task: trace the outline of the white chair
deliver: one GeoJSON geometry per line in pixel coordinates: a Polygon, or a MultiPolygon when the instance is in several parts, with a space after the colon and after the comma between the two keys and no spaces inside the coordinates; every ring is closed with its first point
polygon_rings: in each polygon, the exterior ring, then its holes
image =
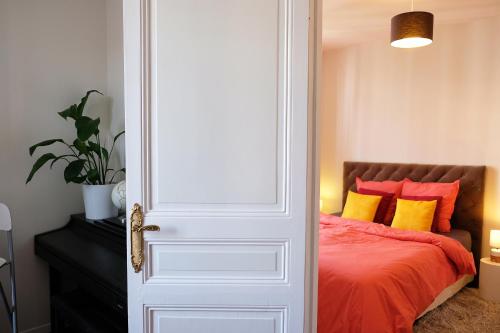
{"type": "Polygon", "coordinates": [[[12,225],[10,212],[7,206],[0,202],[0,231],[6,232],[7,236],[9,258],[7,260],[0,257],[0,269],[9,265],[11,290],[11,306],[9,303],[1,282],[0,283],[0,292],[6,308],[9,318],[12,330],[13,333],[18,333],[17,314],[16,285],[15,280],[14,252],[13,248],[12,225]]]}

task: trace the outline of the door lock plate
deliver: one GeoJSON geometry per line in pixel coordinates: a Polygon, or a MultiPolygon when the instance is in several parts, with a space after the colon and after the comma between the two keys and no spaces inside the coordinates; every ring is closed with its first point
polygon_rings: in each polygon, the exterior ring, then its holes
{"type": "Polygon", "coordinates": [[[139,273],[142,269],[144,261],[144,239],[143,235],[144,231],[160,231],[160,227],[155,225],[150,225],[144,226],[144,217],[142,207],[137,203],[133,206],[130,217],[131,229],[131,262],[134,269],[135,273],[139,273]]]}

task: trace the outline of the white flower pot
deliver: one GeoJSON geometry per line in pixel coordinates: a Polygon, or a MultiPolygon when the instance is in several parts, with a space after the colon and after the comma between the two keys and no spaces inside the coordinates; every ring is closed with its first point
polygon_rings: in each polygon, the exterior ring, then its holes
{"type": "Polygon", "coordinates": [[[82,185],[83,195],[85,210],[85,214],[87,219],[93,220],[106,219],[104,218],[116,217],[118,214],[118,209],[114,206],[111,198],[111,194],[115,185],[116,184],[108,184],[106,185],[82,185]]]}

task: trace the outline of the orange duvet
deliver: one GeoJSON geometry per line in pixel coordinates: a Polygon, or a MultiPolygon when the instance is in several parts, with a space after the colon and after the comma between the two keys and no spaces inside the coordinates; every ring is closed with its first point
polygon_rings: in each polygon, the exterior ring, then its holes
{"type": "Polygon", "coordinates": [[[394,229],[380,224],[355,221],[322,214],[320,226],[319,275],[318,333],[335,333],[364,332],[368,333],[395,332],[411,332],[415,320],[433,301],[441,291],[458,280],[463,274],[476,274],[472,255],[456,240],[428,232],[417,232],[394,229]]]}

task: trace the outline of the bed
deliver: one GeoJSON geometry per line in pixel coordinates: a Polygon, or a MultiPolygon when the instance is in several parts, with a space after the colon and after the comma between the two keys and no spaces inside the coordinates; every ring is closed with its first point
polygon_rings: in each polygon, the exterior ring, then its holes
{"type": "Polygon", "coordinates": [[[319,282],[318,333],[353,332],[411,332],[414,320],[441,304],[466,285],[476,286],[480,259],[485,166],[456,166],[354,162],[344,162],[343,200],[344,204],[348,191],[356,189],[355,181],[356,177],[366,180],[402,180],[406,178],[421,182],[452,182],[459,179],[461,184],[452,219],[453,233],[441,235],[428,233],[402,231],[374,223],[369,223],[342,219],[338,217],[322,215],[320,227],[319,282]]]}

